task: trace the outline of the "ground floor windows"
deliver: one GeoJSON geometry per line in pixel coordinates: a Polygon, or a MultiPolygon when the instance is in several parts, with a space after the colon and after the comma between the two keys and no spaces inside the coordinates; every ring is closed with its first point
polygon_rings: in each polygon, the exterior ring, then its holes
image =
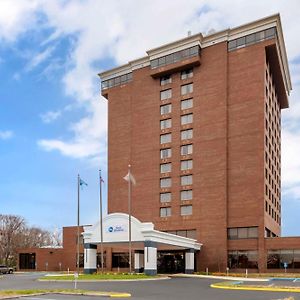
{"type": "Polygon", "coordinates": [[[35,269],[36,267],[36,254],[34,253],[20,253],[19,256],[19,269],[29,269],[27,270],[35,269]]]}
{"type": "MultiPolygon", "coordinates": [[[[79,256],[79,268],[83,268],[84,266],[84,253],[80,253],[79,256]]],[[[77,266],[77,263],[76,264],[77,266]]]]}
{"type": "MultiPolygon", "coordinates": [[[[100,252],[98,253],[97,254],[97,268],[101,268],[101,252],[100,252]]],[[[106,268],[106,251],[104,251],[103,254],[103,267],[106,268]]]]}
{"type": "Polygon", "coordinates": [[[279,250],[270,250],[268,251],[267,260],[267,268],[270,269],[284,269],[285,267],[289,269],[294,268],[300,269],[300,249],[290,250],[286,250],[283,249],[279,250]]]}
{"type": "Polygon", "coordinates": [[[231,269],[237,269],[241,268],[246,269],[258,268],[258,251],[236,250],[234,251],[228,251],[228,267],[231,269]]]}
{"type": "Polygon", "coordinates": [[[129,268],[129,253],[112,253],[112,268],[129,268]]]}

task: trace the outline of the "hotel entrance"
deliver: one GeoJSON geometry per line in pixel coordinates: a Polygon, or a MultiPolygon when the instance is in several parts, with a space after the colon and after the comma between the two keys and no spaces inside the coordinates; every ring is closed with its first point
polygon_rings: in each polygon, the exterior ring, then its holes
{"type": "Polygon", "coordinates": [[[185,271],[185,252],[176,250],[171,250],[167,251],[158,251],[157,256],[157,269],[158,273],[163,273],[167,274],[176,273],[184,273],[185,271]]]}
{"type": "MultiPolygon", "coordinates": [[[[123,213],[114,213],[106,216],[103,220],[103,236],[102,241],[104,245],[113,248],[111,264],[108,268],[128,268],[137,273],[143,272],[147,275],[156,275],[157,272],[164,273],[185,273],[190,274],[194,272],[194,262],[195,252],[201,249],[202,244],[198,243],[196,239],[189,238],[165,232],[159,231],[154,229],[154,224],[149,222],[141,222],[131,215],[131,250],[134,255],[131,260],[128,254],[129,240],[128,215],[123,213]],[[120,252],[115,252],[118,247],[120,252]]],[[[97,247],[101,240],[100,233],[100,224],[99,222],[93,226],[85,226],[83,235],[84,241],[84,273],[91,274],[97,271],[97,247]]]]}

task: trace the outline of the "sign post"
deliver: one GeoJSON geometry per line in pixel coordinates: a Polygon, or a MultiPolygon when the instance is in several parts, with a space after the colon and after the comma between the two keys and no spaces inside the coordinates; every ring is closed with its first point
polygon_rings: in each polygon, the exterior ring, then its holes
{"type": "Polygon", "coordinates": [[[79,275],[78,272],[74,272],[74,289],[77,289],[77,280],[79,275]]]}

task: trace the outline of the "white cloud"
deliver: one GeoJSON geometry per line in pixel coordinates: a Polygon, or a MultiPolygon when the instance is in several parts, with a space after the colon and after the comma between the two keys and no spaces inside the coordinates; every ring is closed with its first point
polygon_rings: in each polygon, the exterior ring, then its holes
{"type": "Polygon", "coordinates": [[[26,67],[25,66],[26,71],[31,71],[38,66],[48,59],[52,54],[53,50],[54,52],[55,47],[53,46],[54,47],[49,47],[47,48],[43,51],[39,53],[36,53],[32,54],[33,56],[29,62],[28,63],[26,67]]]}
{"type": "Polygon", "coordinates": [[[3,131],[0,131],[0,139],[2,140],[6,140],[12,138],[14,134],[13,131],[7,130],[3,131]]]}
{"type": "Polygon", "coordinates": [[[99,100],[94,100],[91,104],[88,115],[80,120],[80,121],[71,125],[69,129],[75,136],[69,140],[57,139],[44,139],[38,141],[38,145],[46,151],[51,151],[56,150],[60,152],[65,156],[82,159],[87,158],[99,166],[100,163],[106,159],[106,133],[107,129],[106,124],[106,120],[107,116],[105,112],[107,110],[102,106],[107,105],[103,102],[99,104],[99,100]]]}
{"type": "Polygon", "coordinates": [[[41,118],[44,123],[50,123],[54,121],[60,117],[61,115],[61,111],[59,110],[57,111],[49,111],[45,113],[40,115],[41,118]]]}
{"type": "Polygon", "coordinates": [[[36,14],[38,9],[39,1],[37,0],[0,0],[0,41],[3,40],[8,42],[12,42],[16,40],[19,35],[35,27],[37,23],[38,19],[36,14]]]}
{"type": "MultiPolygon", "coordinates": [[[[46,36],[40,47],[51,49],[60,38],[72,37],[72,42],[67,51],[67,60],[64,66],[65,71],[62,82],[66,94],[74,98],[76,103],[86,109],[86,117],[71,125],[70,130],[73,135],[70,139],[44,139],[39,141],[39,145],[49,151],[56,150],[67,156],[82,158],[99,157],[99,149],[103,147],[106,134],[106,105],[104,101],[99,100],[99,80],[96,75],[101,70],[99,61],[111,58],[117,65],[144,55],[146,50],[185,36],[190,29],[192,33],[205,32],[213,28],[219,30],[229,27],[234,27],[253,20],[279,12],[281,13],[283,27],[288,56],[291,61],[300,57],[300,26],[298,26],[298,13],[300,9],[300,4],[298,0],[283,1],[209,0],[178,0],[168,1],[152,0],[136,1],[132,0],[112,1],[75,0],[71,1],[45,0],[1,0],[0,5],[0,40],[13,41],[26,31],[43,28],[52,29],[50,35],[46,36]],[[41,26],[37,26],[39,14],[44,16],[41,26]],[[9,11],[8,15],[3,11],[9,11]]],[[[290,64],[294,88],[291,98],[291,108],[283,113],[284,117],[283,148],[283,182],[285,187],[295,184],[295,178],[300,178],[300,171],[298,167],[298,155],[295,149],[300,151],[297,145],[297,135],[299,131],[300,105],[298,100],[300,96],[299,77],[299,65],[290,64]],[[296,161],[296,166],[292,163],[296,161]]],[[[46,57],[54,52],[44,53],[46,57]]],[[[58,61],[54,67],[60,68],[58,61]]],[[[42,55],[39,62],[43,61],[42,55]]]]}

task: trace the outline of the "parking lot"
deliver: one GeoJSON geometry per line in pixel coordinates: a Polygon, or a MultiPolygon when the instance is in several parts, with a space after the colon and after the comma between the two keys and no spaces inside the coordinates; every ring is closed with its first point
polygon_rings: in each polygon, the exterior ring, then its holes
{"type": "MultiPolygon", "coordinates": [[[[78,282],[78,288],[81,289],[99,291],[130,292],[132,295],[131,299],[187,299],[220,300],[267,300],[284,299],[292,296],[296,300],[300,300],[300,294],[294,293],[263,292],[214,289],[210,287],[210,283],[219,282],[218,280],[191,278],[171,278],[173,279],[146,281],[120,282],[78,282]]],[[[69,289],[74,288],[74,282],[40,282],[36,280],[44,274],[38,273],[29,273],[25,274],[8,274],[3,276],[0,280],[0,289],[52,289],[56,288],[60,289],[65,288],[69,289]]],[[[95,299],[95,297],[85,296],[74,296],[49,294],[47,295],[33,297],[29,296],[23,299],[29,300],[33,299],[50,300],[71,299],[86,300],[95,299]]],[[[294,283],[299,284],[299,281],[294,283]]],[[[268,283],[265,284],[272,284],[272,282],[268,283]]]]}

